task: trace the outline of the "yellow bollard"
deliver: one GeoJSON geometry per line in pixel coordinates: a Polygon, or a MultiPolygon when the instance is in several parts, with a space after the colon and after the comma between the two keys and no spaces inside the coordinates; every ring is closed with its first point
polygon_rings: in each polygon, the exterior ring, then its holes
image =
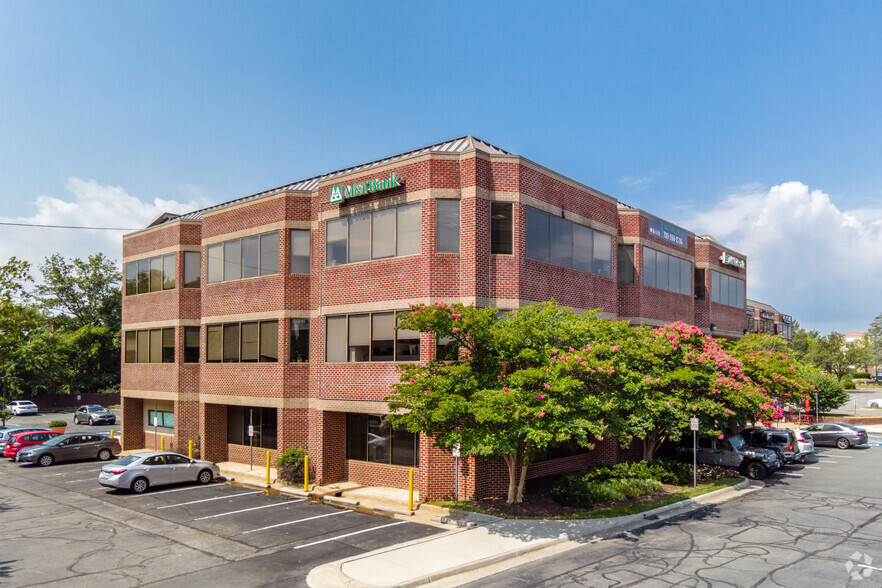
{"type": "Polygon", "coordinates": [[[114,438],[114,430],[112,429],[111,428],[109,438],[112,439],[114,438]]]}
{"type": "Polygon", "coordinates": [[[413,511],[413,482],[414,470],[412,467],[409,471],[409,493],[408,510],[413,511]]]}
{"type": "Polygon", "coordinates": [[[191,460],[193,457],[193,441],[191,440],[189,441],[188,442],[188,456],[191,460]]]}
{"type": "Polygon", "coordinates": [[[304,492],[309,492],[309,460],[308,455],[304,455],[304,492]]]}
{"type": "Polygon", "coordinates": [[[267,450],[266,455],[266,484],[270,485],[270,450],[267,450]]]}
{"type": "Polygon", "coordinates": [[[160,451],[165,451],[165,447],[164,449],[165,443],[165,438],[164,436],[160,438],[160,451]]]}

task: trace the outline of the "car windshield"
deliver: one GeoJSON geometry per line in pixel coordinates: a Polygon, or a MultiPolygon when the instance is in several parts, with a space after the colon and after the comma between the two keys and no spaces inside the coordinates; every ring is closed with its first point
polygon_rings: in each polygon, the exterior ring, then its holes
{"type": "Polygon", "coordinates": [[[129,465],[138,461],[141,457],[137,455],[129,455],[123,457],[115,462],[114,461],[114,465],[124,466],[129,465]]]}
{"type": "Polygon", "coordinates": [[[92,412],[99,413],[107,412],[107,409],[101,406],[92,406],[88,407],[88,412],[92,412]]]}
{"type": "Polygon", "coordinates": [[[736,435],[729,438],[729,440],[736,450],[744,447],[747,445],[743,438],[739,435],[736,435]]]}

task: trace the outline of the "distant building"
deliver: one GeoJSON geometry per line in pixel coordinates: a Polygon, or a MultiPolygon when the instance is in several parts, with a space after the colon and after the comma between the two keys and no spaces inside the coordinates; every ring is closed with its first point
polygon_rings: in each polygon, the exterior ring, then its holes
{"type": "Polygon", "coordinates": [[[792,341],[792,325],[793,321],[792,316],[783,314],[773,307],[767,304],[753,300],[747,298],[746,305],[746,326],[743,334],[753,334],[757,333],[777,335],[786,340],[788,343],[792,341]]]}
{"type": "Polygon", "coordinates": [[[844,334],[844,341],[846,348],[852,347],[856,342],[861,341],[865,339],[865,333],[855,331],[844,334]]]}

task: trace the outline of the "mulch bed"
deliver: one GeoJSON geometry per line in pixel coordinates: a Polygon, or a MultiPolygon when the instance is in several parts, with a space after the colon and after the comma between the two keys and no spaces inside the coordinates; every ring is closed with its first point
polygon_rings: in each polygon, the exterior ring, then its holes
{"type": "Polygon", "coordinates": [[[581,509],[562,506],[551,499],[551,490],[557,480],[557,476],[551,476],[527,481],[525,486],[524,501],[520,503],[507,504],[505,496],[481,499],[473,502],[474,506],[484,512],[497,516],[517,518],[533,518],[537,519],[561,517],[610,507],[645,503],[655,501],[680,490],[679,486],[664,485],[663,490],[623,501],[598,503],[591,509],[581,509]]]}

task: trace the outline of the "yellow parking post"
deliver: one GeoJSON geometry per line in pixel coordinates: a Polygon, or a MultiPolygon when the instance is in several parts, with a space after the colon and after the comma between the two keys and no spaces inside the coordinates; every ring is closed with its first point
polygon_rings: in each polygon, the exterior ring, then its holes
{"type": "Polygon", "coordinates": [[[309,487],[309,460],[308,455],[304,455],[304,493],[309,491],[308,485],[309,487]]]}
{"type": "Polygon", "coordinates": [[[408,489],[409,491],[408,510],[413,511],[413,482],[414,470],[412,467],[409,471],[409,485],[408,489]]]}
{"type": "Polygon", "coordinates": [[[114,431],[112,428],[110,431],[110,439],[113,439],[114,437],[114,431]]]}
{"type": "Polygon", "coordinates": [[[189,439],[188,444],[188,456],[191,460],[193,456],[193,441],[189,439]]]}
{"type": "Polygon", "coordinates": [[[164,435],[163,437],[160,438],[160,451],[164,451],[165,439],[164,435]]]}
{"type": "Polygon", "coordinates": [[[266,455],[266,484],[270,484],[270,450],[267,450],[266,455]]]}

